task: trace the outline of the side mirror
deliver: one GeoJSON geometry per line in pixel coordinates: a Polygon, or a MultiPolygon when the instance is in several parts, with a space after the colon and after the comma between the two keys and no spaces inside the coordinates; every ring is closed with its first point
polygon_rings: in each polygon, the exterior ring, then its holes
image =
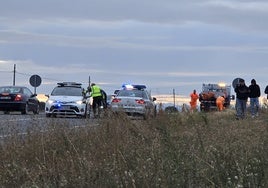
{"type": "Polygon", "coordinates": [[[154,96],[153,99],[153,101],[156,101],[157,100],[154,96]]]}
{"type": "Polygon", "coordinates": [[[87,99],[91,97],[88,95],[86,95],[82,98],[87,99]]]}
{"type": "Polygon", "coordinates": [[[117,95],[119,91],[118,89],[114,91],[114,94],[117,95]]]}

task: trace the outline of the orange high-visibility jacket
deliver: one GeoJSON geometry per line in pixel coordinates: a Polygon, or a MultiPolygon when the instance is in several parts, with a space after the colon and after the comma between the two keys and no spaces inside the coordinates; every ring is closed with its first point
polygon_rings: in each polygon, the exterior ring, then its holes
{"type": "Polygon", "coordinates": [[[216,104],[218,108],[220,111],[223,110],[223,106],[225,101],[225,98],[221,96],[219,96],[218,98],[217,96],[216,103],[216,104]]]}

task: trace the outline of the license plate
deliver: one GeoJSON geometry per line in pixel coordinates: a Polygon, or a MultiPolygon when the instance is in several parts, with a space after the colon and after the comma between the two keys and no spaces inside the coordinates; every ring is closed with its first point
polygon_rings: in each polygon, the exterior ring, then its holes
{"type": "Polygon", "coordinates": [[[71,108],[68,106],[61,106],[60,109],[63,110],[69,110],[71,108]]]}

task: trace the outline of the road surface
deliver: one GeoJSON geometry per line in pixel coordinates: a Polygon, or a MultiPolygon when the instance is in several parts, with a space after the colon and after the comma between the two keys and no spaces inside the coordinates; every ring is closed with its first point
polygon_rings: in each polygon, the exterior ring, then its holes
{"type": "Polygon", "coordinates": [[[0,140],[2,137],[2,139],[10,136],[16,134],[20,135],[24,135],[28,132],[34,130],[46,131],[49,127],[54,126],[63,126],[71,128],[76,128],[88,126],[94,126],[98,125],[98,120],[94,119],[89,119],[70,117],[65,118],[67,117],[48,118],[46,117],[44,112],[40,113],[41,114],[35,115],[31,114],[23,115],[22,116],[20,112],[13,112],[9,114],[0,113],[0,140]]]}

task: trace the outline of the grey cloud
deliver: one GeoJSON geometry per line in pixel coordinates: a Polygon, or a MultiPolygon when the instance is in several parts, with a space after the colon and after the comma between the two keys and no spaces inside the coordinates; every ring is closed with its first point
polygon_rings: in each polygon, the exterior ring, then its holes
{"type": "MultiPolygon", "coordinates": [[[[74,1],[68,0],[7,0],[0,3],[0,69],[5,71],[0,76],[2,84],[6,78],[12,78],[11,73],[5,70],[12,70],[12,63],[18,64],[18,71],[29,74],[37,73],[48,79],[44,79],[44,83],[53,87],[57,80],[72,80],[86,82],[88,75],[92,75],[92,79],[103,84],[108,89],[113,89],[126,81],[132,81],[136,83],[145,83],[154,88],[168,89],[181,86],[186,93],[194,88],[201,87],[201,82],[214,82],[220,79],[229,83],[236,77],[242,77],[249,81],[254,76],[262,85],[266,85],[267,66],[268,52],[267,26],[266,22],[268,13],[266,1],[218,0],[80,0],[74,1]],[[2,62],[9,61],[8,66],[2,62]]],[[[20,83],[28,83],[28,75],[20,75],[20,83]]]]}
{"type": "Polygon", "coordinates": [[[236,29],[238,26],[252,30],[267,30],[267,24],[264,24],[268,17],[268,2],[260,1],[246,1],[234,0],[230,1],[204,0],[195,1],[187,0],[182,1],[170,0],[148,0],[144,1],[140,0],[80,0],[75,1],[57,0],[48,0],[44,1],[28,0],[23,1],[19,0],[9,0],[1,3],[0,12],[0,17],[12,17],[18,19],[41,19],[39,20],[54,19],[85,20],[117,21],[130,20],[135,20],[142,22],[181,24],[191,22],[196,22],[219,25],[223,24],[236,29]]]}

